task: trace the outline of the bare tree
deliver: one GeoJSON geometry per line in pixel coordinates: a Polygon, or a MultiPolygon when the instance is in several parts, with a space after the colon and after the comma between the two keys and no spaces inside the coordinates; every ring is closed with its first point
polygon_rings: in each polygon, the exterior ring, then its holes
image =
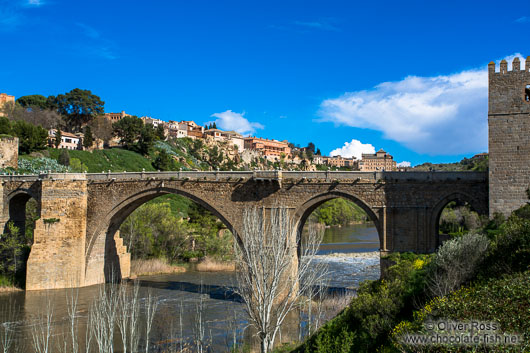
{"type": "Polygon", "coordinates": [[[32,321],[31,331],[33,347],[36,353],[46,353],[51,352],[51,341],[53,333],[53,323],[54,309],[50,298],[46,298],[46,307],[44,308],[44,312],[39,313],[32,321]]]}
{"type": "Polygon", "coordinates": [[[152,325],[156,311],[158,307],[158,302],[157,298],[153,295],[151,290],[149,290],[148,293],[148,297],[146,303],[146,339],[145,352],[147,353],[149,352],[150,336],[152,325]]]}
{"type": "Polygon", "coordinates": [[[138,331],[139,327],[140,305],[138,296],[139,292],[139,282],[135,281],[131,290],[129,290],[127,285],[123,284],[120,284],[118,292],[119,298],[119,305],[117,309],[118,313],[117,320],[117,324],[121,336],[124,353],[137,351],[138,347],[139,339],[138,331]]]}
{"type": "Polygon", "coordinates": [[[11,120],[16,121],[21,120],[34,125],[39,125],[46,129],[57,128],[65,128],[65,123],[61,116],[55,111],[44,109],[37,107],[24,107],[17,105],[5,110],[6,116],[11,120]]]}
{"type": "Polygon", "coordinates": [[[112,353],[114,350],[114,330],[117,318],[117,310],[119,303],[119,299],[118,286],[113,283],[101,287],[97,296],[90,310],[91,322],[91,329],[99,351],[101,353],[112,353]]]}
{"type": "Polygon", "coordinates": [[[259,338],[262,353],[267,353],[272,349],[276,336],[279,332],[281,326],[287,316],[298,304],[299,298],[323,275],[313,269],[313,260],[322,239],[322,233],[313,228],[309,235],[300,247],[300,255],[298,269],[294,268],[297,250],[299,235],[293,236],[293,222],[286,208],[271,208],[269,219],[265,217],[265,209],[254,208],[243,212],[243,233],[238,235],[239,241],[235,247],[235,253],[237,268],[238,293],[245,300],[245,308],[250,320],[250,325],[256,329],[259,338]]]}
{"type": "MultiPolygon", "coordinates": [[[[70,327],[70,341],[71,345],[69,350],[65,350],[65,352],[78,353],[79,351],[79,345],[77,341],[77,329],[78,325],[77,310],[78,302],[79,288],[71,288],[66,296],[68,316],[70,327]]],[[[68,340],[64,340],[66,346],[68,340]]]]}
{"type": "Polygon", "coordinates": [[[15,304],[11,297],[10,297],[8,301],[3,304],[0,311],[6,315],[5,320],[0,326],[0,351],[3,353],[8,353],[15,342],[15,322],[19,313],[19,308],[15,304]]]}
{"type": "Polygon", "coordinates": [[[113,132],[112,123],[107,119],[103,116],[98,116],[89,123],[93,134],[99,141],[97,141],[98,148],[100,148],[100,141],[102,141],[104,145],[108,144],[113,136],[113,132]]]}

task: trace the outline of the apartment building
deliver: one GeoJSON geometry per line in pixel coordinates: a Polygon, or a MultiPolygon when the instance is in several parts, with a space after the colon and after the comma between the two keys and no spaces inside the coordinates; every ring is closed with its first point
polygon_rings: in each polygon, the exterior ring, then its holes
{"type": "Polygon", "coordinates": [[[359,167],[360,171],[391,171],[396,169],[397,163],[393,160],[393,156],[390,155],[382,149],[381,149],[374,154],[362,154],[362,158],[359,162],[359,167]]]}
{"type": "Polygon", "coordinates": [[[358,162],[355,157],[353,157],[349,158],[338,155],[336,156],[328,157],[324,157],[326,160],[325,164],[326,164],[333,167],[346,167],[353,168],[357,169],[358,163],[358,162]]]}
{"type": "Polygon", "coordinates": [[[279,157],[283,154],[287,156],[291,154],[291,149],[288,145],[288,141],[280,141],[269,139],[265,139],[253,137],[248,137],[244,139],[244,149],[257,150],[263,153],[264,157],[279,157]]]}

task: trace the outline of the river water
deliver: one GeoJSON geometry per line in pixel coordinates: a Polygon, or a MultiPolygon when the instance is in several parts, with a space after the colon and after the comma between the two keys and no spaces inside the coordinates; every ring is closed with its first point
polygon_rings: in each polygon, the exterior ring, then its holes
{"type": "MultiPolygon", "coordinates": [[[[139,297],[145,302],[149,292],[156,297],[159,304],[152,331],[151,338],[153,352],[179,348],[180,342],[189,343],[198,335],[198,323],[202,324],[205,344],[211,347],[210,351],[217,352],[229,351],[235,340],[239,343],[249,339],[244,332],[244,328],[247,324],[244,311],[244,305],[233,292],[235,277],[233,273],[227,272],[210,273],[193,271],[182,273],[140,277],[139,297]]],[[[379,242],[377,232],[373,225],[361,224],[327,228],[316,261],[327,263],[330,273],[327,285],[330,293],[337,292],[351,295],[362,280],[379,278],[379,242]]],[[[48,303],[53,307],[53,335],[56,341],[62,342],[68,330],[66,298],[72,295],[72,290],[53,290],[0,294],[0,322],[16,327],[18,340],[15,352],[33,352],[31,340],[31,322],[44,313],[48,303]],[[17,307],[19,310],[14,318],[8,315],[8,307],[17,307]]],[[[101,286],[92,286],[78,289],[79,304],[77,308],[81,335],[88,316],[88,311],[101,286]]],[[[335,307],[331,311],[336,312],[341,309],[335,307]]],[[[291,337],[286,340],[299,338],[291,337]]],[[[346,305],[346,301],[339,305],[346,305]]]]}

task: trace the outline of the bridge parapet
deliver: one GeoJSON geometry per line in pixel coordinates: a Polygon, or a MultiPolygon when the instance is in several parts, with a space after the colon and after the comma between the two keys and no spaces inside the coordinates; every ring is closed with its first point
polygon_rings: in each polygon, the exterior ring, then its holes
{"type": "Polygon", "coordinates": [[[431,181],[435,182],[452,181],[461,181],[480,182],[487,181],[488,176],[486,172],[451,172],[437,171],[385,172],[331,171],[292,171],[270,170],[261,170],[257,171],[179,171],[159,172],[85,173],[47,173],[36,175],[0,175],[0,180],[4,182],[14,182],[48,180],[77,180],[100,181],[123,180],[184,180],[188,179],[219,180],[230,180],[253,179],[258,180],[313,179],[330,181],[351,180],[364,180],[373,182],[382,181],[415,181],[420,182],[431,181]]]}

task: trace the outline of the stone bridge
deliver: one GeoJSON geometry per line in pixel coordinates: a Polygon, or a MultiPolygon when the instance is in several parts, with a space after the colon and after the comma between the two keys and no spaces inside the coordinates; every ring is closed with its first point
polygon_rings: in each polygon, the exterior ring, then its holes
{"type": "Polygon", "coordinates": [[[40,217],[36,224],[33,244],[27,266],[26,288],[30,290],[86,286],[105,282],[112,274],[128,278],[130,269],[130,257],[119,236],[119,227],[131,212],[144,203],[161,195],[174,193],[187,197],[211,211],[236,235],[240,234],[243,210],[256,205],[268,209],[281,206],[289,209],[295,223],[292,232],[294,238],[313,210],[326,201],[339,197],[353,201],[365,211],[378,230],[381,253],[397,251],[432,252],[439,246],[438,227],[441,210],[451,201],[467,202],[479,214],[488,215],[488,184],[487,173],[469,172],[355,172],[327,171],[319,172],[251,171],[247,172],[159,172],[80,174],[54,174],[1,176],[1,206],[0,221],[4,227],[10,219],[23,230],[26,204],[31,197],[36,200],[40,217]]]}

